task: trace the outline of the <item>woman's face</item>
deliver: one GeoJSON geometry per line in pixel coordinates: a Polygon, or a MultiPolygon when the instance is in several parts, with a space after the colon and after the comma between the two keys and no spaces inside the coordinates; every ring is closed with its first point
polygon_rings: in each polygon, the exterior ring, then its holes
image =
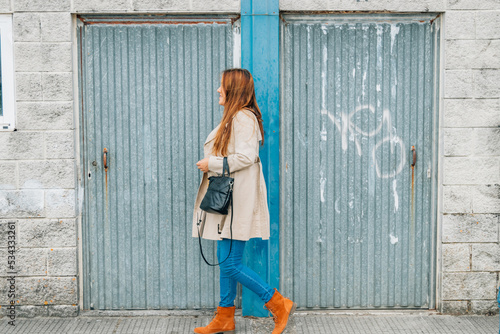
{"type": "Polygon", "coordinates": [[[218,93],[220,94],[219,99],[219,103],[220,105],[224,105],[225,103],[225,96],[226,98],[225,92],[222,87],[222,80],[221,78],[221,84],[220,86],[217,90],[218,93]]]}

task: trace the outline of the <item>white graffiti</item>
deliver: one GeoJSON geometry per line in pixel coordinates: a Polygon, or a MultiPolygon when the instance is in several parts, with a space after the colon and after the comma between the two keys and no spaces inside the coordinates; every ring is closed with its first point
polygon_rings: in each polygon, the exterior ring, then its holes
{"type": "Polygon", "coordinates": [[[325,189],[326,181],[327,181],[322,170],[320,170],[320,198],[321,202],[325,203],[325,189]]]}
{"type": "Polygon", "coordinates": [[[382,119],[376,128],[370,131],[366,131],[358,127],[352,120],[353,116],[360,111],[367,110],[374,114],[376,109],[370,105],[361,105],[350,113],[340,113],[340,119],[338,119],[325,109],[320,112],[327,116],[336,127],[341,134],[341,140],[342,148],[345,152],[348,147],[348,140],[353,141],[359,156],[363,154],[360,142],[357,135],[372,137],[380,133],[386,123],[387,135],[373,145],[372,154],[372,158],[374,162],[376,173],[379,178],[391,178],[397,175],[403,170],[406,160],[406,153],[405,153],[403,140],[398,136],[394,134],[395,130],[392,125],[390,111],[386,109],[383,110],[382,119]],[[381,171],[376,153],[379,148],[386,142],[390,143],[391,154],[394,153],[395,146],[399,146],[399,163],[395,170],[387,173],[381,171]]]}
{"type": "Polygon", "coordinates": [[[399,199],[397,191],[397,181],[395,178],[393,181],[393,186],[394,204],[394,211],[395,213],[398,209],[399,203],[399,199]]]}

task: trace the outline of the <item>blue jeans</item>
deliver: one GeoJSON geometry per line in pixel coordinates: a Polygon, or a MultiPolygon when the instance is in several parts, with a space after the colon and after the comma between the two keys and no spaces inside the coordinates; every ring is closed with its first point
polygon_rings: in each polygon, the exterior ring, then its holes
{"type": "Polygon", "coordinates": [[[229,307],[234,306],[234,300],[236,296],[237,281],[255,293],[266,303],[271,299],[274,293],[274,289],[269,286],[258,274],[242,264],[242,259],[244,248],[246,241],[236,240],[232,240],[232,247],[230,255],[228,259],[224,261],[228,255],[231,241],[230,239],[217,240],[217,256],[219,262],[225,261],[220,266],[220,307],[229,307]]]}

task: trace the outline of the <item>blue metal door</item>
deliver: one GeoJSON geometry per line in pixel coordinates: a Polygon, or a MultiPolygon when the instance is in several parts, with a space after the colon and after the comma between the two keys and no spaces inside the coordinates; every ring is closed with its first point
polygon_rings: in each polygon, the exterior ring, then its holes
{"type": "MultiPolygon", "coordinates": [[[[213,308],[219,301],[218,270],[207,266],[200,260],[198,240],[191,237],[191,220],[195,197],[201,177],[195,163],[203,157],[203,141],[220,120],[223,108],[219,106],[217,88],[220,84],[220,73],[226,68],[239,65],[239,22],[231,16],[153,16],[118,18],[106,16],[89,16],[80,18],[78,27],[81,116],[81,166],[83,174],[84,205],[82,215],[83,239],[84,309],[160,309],[213,308]]],[[[206,241],[204,248],[210,258],[215,259],[214,243],[206,241]]]]}
{"type": "Polygon", "coordinates": [[[291,296],[302,308],[434,308],[434,267],[436,212],[438,83],[440,19],[438,15],[284,15],[281,25],[281,185],[281,249],[281,285],[285,294],[291,296]]]}

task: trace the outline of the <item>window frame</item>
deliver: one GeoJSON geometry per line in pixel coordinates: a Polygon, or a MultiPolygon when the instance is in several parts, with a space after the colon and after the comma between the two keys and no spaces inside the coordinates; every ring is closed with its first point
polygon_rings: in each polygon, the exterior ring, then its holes
{"type": "Polygon", "coordinates": [[[3,114],[0,118],[0,131],[15,131],[15,97],[14,74],[13,35],[13,26],[12,14],[0,14],[0,46],[1,72],[2,106],[3,114]]]}

